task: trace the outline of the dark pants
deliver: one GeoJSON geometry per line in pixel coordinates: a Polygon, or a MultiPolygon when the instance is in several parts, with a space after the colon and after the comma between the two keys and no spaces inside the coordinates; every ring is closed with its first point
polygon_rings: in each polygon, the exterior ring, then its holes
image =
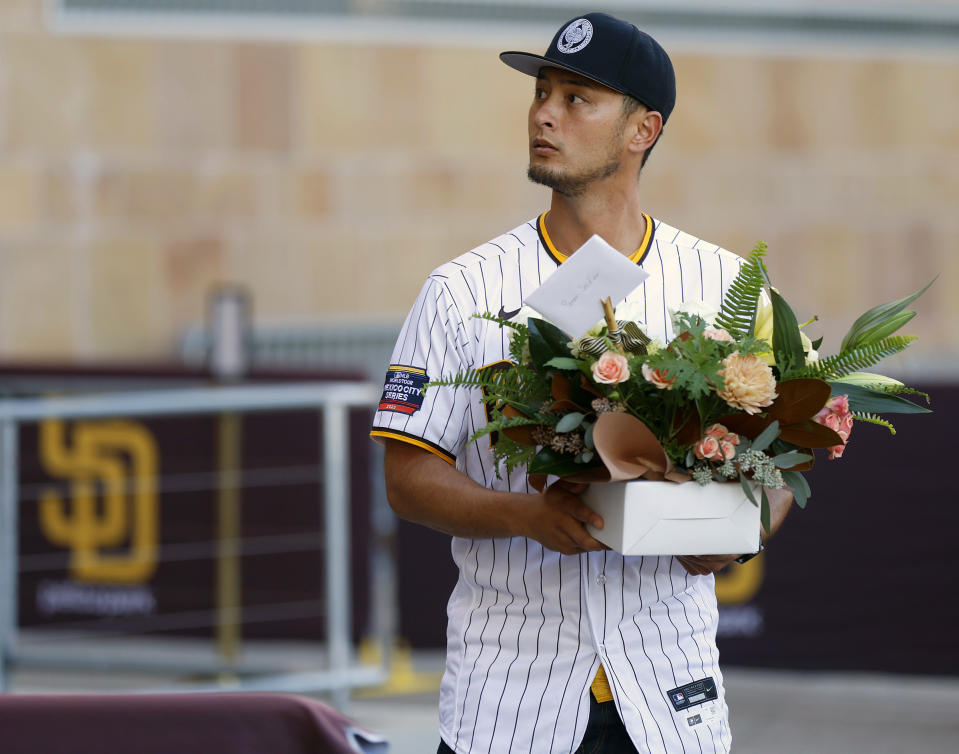
{"type": "MultiPolygon", "coordinates": [[[[573,754],[636,754],[636,750],[631,741],[624,725],[616,712],[615,705],[612,701],[601,703],[596,702],[592,694],[589,694],[590,712],[587,727],[583,741],[573,754]]],[[[436,754],[454,754],[452,750],[442,739],[436,754]]]]}

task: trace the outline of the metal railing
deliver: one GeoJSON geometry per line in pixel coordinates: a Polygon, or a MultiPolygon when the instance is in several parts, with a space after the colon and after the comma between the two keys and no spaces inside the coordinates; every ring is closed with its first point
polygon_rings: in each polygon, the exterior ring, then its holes
{"type": "MultiPolygon", "coordinates": [[[[0,400],[0,690],[8,690],[12,667],[30,662],[18,654],[18,599],[19,425],[50,419],[89,419],[109,417],[152,417],[300,409],[314,409],[322,413],[323,546],[325,571],[327,658],[326,669],[302,673],[287,672],[236,681],[231,688],[242,689],[330,692],[334,704],[344,707],[351,687],[380,683],[387,677],[385,666],[361,666],[353,662],[351,644],[350,545],[348,428],[348,409],[374,406],[380,390],[371,383],[331,382],[321,383],[194,388],[118,393],[71,397],[0,400]]],[[[191,686],[185,690],[222,690],[223,685],[191,686]]]]}

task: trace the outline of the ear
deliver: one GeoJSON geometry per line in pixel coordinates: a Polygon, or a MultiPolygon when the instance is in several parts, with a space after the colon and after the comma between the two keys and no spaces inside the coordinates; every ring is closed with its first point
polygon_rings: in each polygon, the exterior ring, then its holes
{"type": "Polygon", "coordinates": [[[628,146],[629,151],[641,154],[645,152],[654,144],[662,129],[663,123],[661,113],[640,107],[629,119],[628,132],[630,136],[628,146]]]}

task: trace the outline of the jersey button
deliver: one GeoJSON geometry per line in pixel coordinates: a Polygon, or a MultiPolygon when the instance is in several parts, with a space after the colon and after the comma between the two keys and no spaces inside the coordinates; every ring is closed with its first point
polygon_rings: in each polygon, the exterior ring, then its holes
{"type": "Polygon", "coordinates": [[[596,583],[601,586],[605,584],[607,580],[605,574],[600,573],[596,578],[596,583]]]}

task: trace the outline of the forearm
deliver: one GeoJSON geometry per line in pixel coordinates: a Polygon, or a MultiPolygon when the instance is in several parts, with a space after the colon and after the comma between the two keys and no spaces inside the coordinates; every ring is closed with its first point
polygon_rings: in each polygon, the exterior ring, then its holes
{"type": "Polygon", "coordinates": [[[385,466],[388,498],[391,506],[398,516],[454,536],[471,537],[509,537],[524,534],[522,524],[528,512],[527,508],[536,502],[535,495],[490,490],[480,485],[437,456],[400,441],[387,440],[385,466]]]}

